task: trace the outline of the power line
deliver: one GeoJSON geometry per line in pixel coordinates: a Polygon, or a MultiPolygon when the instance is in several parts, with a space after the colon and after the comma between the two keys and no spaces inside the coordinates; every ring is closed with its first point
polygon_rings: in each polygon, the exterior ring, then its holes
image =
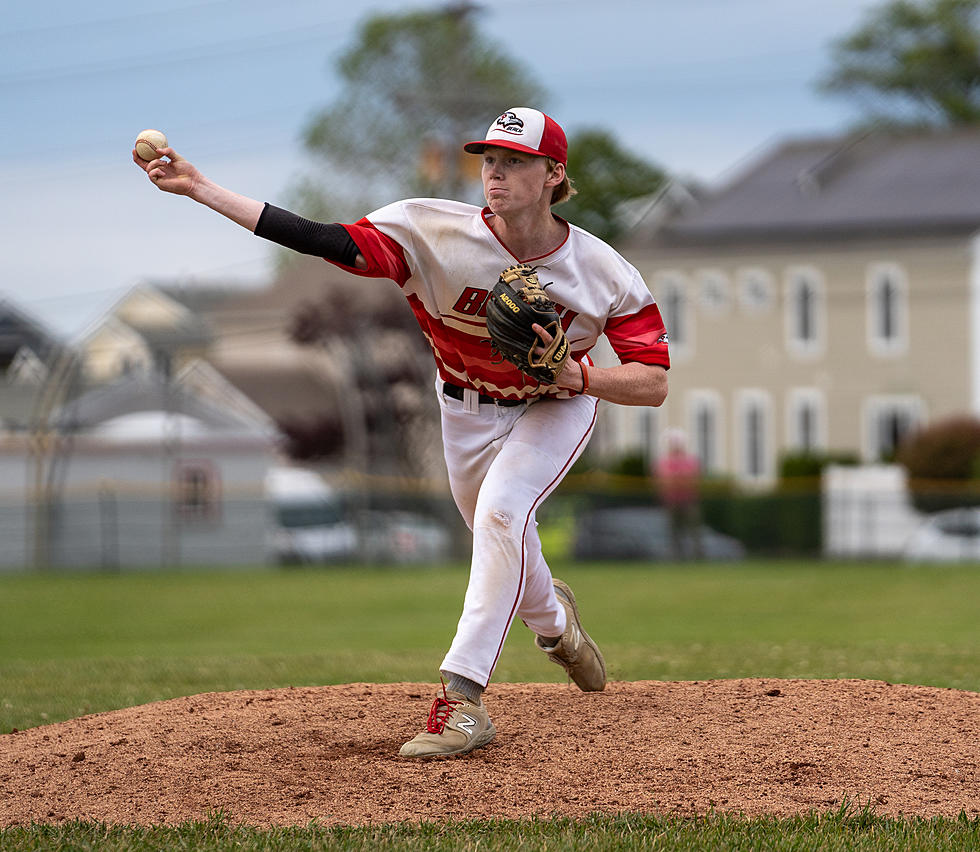
{"type": "Polygon", "coordinates": [[[332,20],[316,24],[306,24],[271,33],[265,32],[257,36],[242,37],[164,53],[153,54],[144,58],[132,57],[58,67],[29,72],[17,72],[0,76],[0,88],[53,82],[69,78],[74,79],[111,73],[121,74],[127,72],[201,61],[209,62],[221,58],[267,50],[274,50],[310,42],[322,42],[324,34],[336,32],[339,20],[332,20]]]}
{"type": "MultiPolygon", "coordinates": [[[[3,31],[0,31],[0,39],[19,39],[36,35],[43,35],[66,31],[75,32],[80,29],[125,24],[131,22],[135,23],[145,20],[160,20],[160,9],[153,9],[149,11],[70,22],[48,24],[3,31]]],[[[168,3],[166,11],[169,16],[216,7],[227,6],[241,7],[241,0],[195,0],[188,5],[176,7],[168,3]]]]}

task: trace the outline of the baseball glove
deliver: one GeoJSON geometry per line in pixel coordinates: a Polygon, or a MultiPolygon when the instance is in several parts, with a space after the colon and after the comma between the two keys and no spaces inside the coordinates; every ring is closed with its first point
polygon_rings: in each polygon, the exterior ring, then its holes
{"type": "Polygon", "coordinates": [[[494,352],[515,365],[525,374],[544,384],[554,384],[569,354],[569,346],[553,302],[547,296],[540,284],[534,268],[524,264],[510,266],[501,273],[487,303],[487,327],[494,352]],[[535,323],[539,324],[553,337],[552,342],[546,346],[531,325],[535,323]]]}

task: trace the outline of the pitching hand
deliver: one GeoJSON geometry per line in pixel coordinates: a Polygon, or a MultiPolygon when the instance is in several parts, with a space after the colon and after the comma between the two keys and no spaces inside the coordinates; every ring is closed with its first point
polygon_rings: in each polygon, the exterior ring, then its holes
{"type": "Polygon", "coordinates": [[[158,158],[150,161],[143,160],[133,148],[132,156],[135,163],[146,172],[151,182],[157,186],[160,190],[180,195],[189,195],[201,179],[201,174],[190,162],[182,158],[171,147],[157,149],[158,158]]]}

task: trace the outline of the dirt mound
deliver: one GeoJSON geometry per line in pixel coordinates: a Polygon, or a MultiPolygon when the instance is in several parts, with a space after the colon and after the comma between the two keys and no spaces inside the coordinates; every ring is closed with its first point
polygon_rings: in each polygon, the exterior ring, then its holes
{"type": "Polygon", "coordinates": [[[0,737],[0,825],[85,819],[121,824],[179,823],[221,808],[232,822],[256,825],[384,823],[388,821],[568,815],[573,817],[595,812],[703,813],[709,810],[782,815],[836,808],[845,798],[883,814],[976,816],[980,810],[980,693],[865,681],[743,680],[692,682],[616,682],[599,694],[584,694],[561,684],[493,684],[485,699],[499,734],[489,746],[468,756],[419,763],[398,758],[398,746],[421,728],[433,694],[431,684],[366,684],[204,694],[84,717],[0,737]]]}

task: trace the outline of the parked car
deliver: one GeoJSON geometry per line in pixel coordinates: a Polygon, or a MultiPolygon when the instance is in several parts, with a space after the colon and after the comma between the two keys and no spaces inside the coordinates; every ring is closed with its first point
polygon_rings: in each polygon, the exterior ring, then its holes
{"type": "Polygon", "coordinates": [[[346,518],[342,498],[314,472],[296,468],[273,468],[268,472],[265,482],[266,498],[269,504],[271,521],[267,539],[270,559],[280,564],[314,564],[346,559],[353,556],[357,547],[357,532],[355,526],[346,518]]]}
{"type": "MultiPolygon", "coordinates": [[[[610,559],[668,561],[676,558],[672,551],[669,521],[666,511],[655,507],[618,507],[588,510],[576,519],[576,534],[573,546],[573,557],[580,560],[593,560],[610,559]]],[[[745,548],[739,541],[703,525],[700,529],[703,559],[712,560],[739,560],[745,557],[745,548]]]]}
{"type": "Polygon", "coordinates": [[[980,507],[964,507],[939,512],[929,516],[912,532],[905,546],[903,556],[907,561],[980,562],[980,507]]]}
{"type": "Polygon", "coordinates": [[[357,515],[360,542],[359,557],[368,562],[401,563],[421,563],[442,561],[450,556],[452,544],[451,534],[442,522],[427,515],[401,510],[382,511],[374,510],[361,513],[357,515]]]}

